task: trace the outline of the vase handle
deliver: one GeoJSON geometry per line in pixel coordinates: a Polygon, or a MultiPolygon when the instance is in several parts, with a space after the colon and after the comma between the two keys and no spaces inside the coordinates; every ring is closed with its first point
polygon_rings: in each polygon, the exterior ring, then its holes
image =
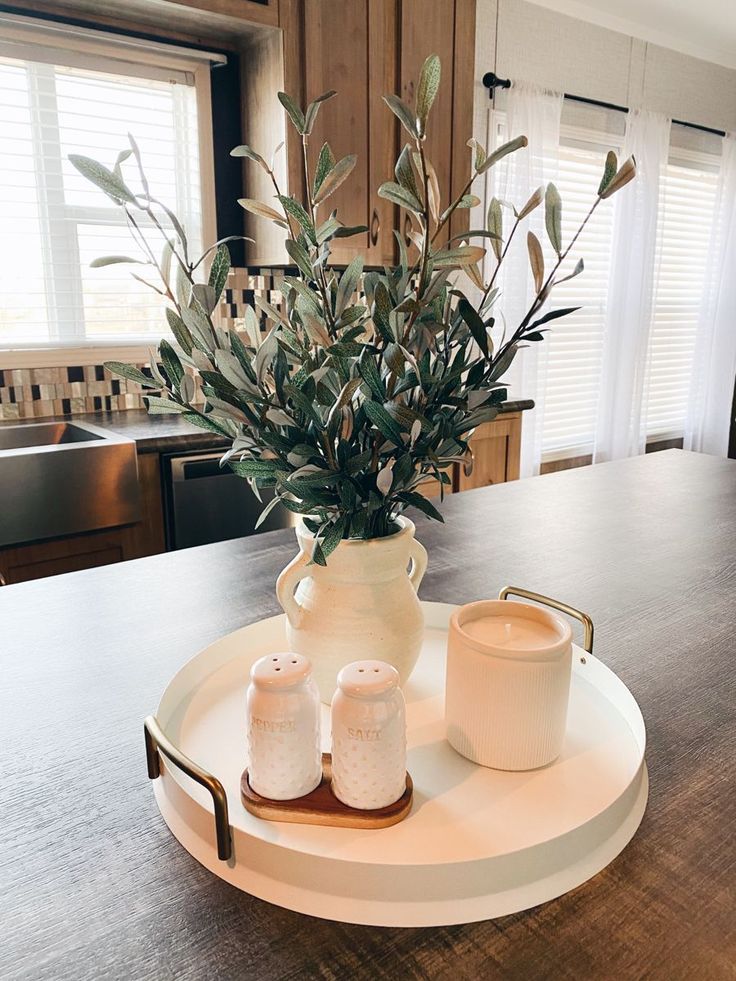
{"type": "Polygon", "coordinates": [[[422,544],[417,540],[412,538],[410,542],[409,553],[410,551],[411,566],[409,572],[409,580],[417,593],[427,568],[428,560],[428,555],[426,550],[422,544]]]}
{"type": "Polygon", "coordinates": [[[302,612],[302,608],[295,598],[295,590],[301,580],[309,577],[310,573],[307,568],[311,562],[311,558],[305,551],[300,551],[298,555],[285,567],[277,579],[276,588],[277,598],[291,625],[296,626],[302,612]]]}

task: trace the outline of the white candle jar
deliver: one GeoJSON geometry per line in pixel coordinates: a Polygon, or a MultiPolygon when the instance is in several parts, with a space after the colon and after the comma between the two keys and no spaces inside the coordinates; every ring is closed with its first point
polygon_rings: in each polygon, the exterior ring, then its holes
{"type": "Polygon", "coordinates": [[[392,804],[402,796],[406,787],[406,723],[404,698],[400,688],[398,671],[388,663],[377,660],[363,660],[348,664],[338,673],[336,690],[331,703],[332,743],[332,789],[336,797],[348,806],[365,810],[382,808],[392,804]]]}
{"type": "Polygon", "coordinates": [[[320,695],[312,678],[310,660],[296,653],[275,653],[264,656],[252,665],[246,699],[249,758],[249,782],[254,791],[264,797],[276,800],[294,799],[310,793],[322,780],[322,763],[320,739],[320,695]]]}
{"type": "Polygon", "coordinates": [[[519,602],[489,600],[469,604],[456,610],[451,617],[448,638],[445,717],[448,742],[461,754],[480,765],[505,770],[528,770],[548,764],[560,755],[565,734],[572,664],[572,631],[569,624],[544,609],[519,602]]]}

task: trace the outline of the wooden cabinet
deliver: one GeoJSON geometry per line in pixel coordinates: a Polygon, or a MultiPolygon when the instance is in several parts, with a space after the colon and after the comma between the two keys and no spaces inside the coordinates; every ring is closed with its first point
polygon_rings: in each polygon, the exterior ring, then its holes
{"type": "MultiPolygon", "coordinates": [[[[426,152],[437,173],[443,208],[447,206],[463,189],[470,176],[470,152],[465,143],[473,134],[473,84],[475,32],[475,0],[401,0],[400,31],[400,94],[404,101],[413,106],[415,102],[415,88],[424,59],[432,52],[440,57],[442,68],[441,85],[431,114],[426,143],[426,152]]],[[[442,241],[468,227],[468,210],[457,211],[451,222],[438,241],[442,241]]],[[[409,229],[409,215],[402,211],[403,233],[409,229]]],[[[406,135],[402,129],[402,145],[406,135]]]]}
{"type": "MultiPolygon", "coordinates": [[[[369,226],[366,234],[335,242],[332,262],[343,265],[360,252],[370,266],[393,262],[397,245],[392,231],[398,227],[398,209],[376,195],[379,184],[393,178],[393,167],[403,140],[399,124],[382,99],[385,94],[398,93],[412,105],[415,99],[414,86],[425,58],[432,53],[440,54],[444,79],[433,112],[427,151],[437,170],[443,201],[449,202],[452,193],[461,190],[470,173],[470,154],[465,144],[472,130],[475,0],[280,0],[280,22],[284,32],[284,74],[286,89],[303,104],[332,88],[339,95],[323,105],[309,142],[309,156],[312,169],[322,143],[328,141],[337,159],[351,152],[359,156],[355,171],[329,201],[345,224],[369,226]]],[[[291,129],[287,136],[289,185],[293,194],[302,192],[304,176],[301,142],[291,129]]],[[[401,213],[401,231],[408,232],[408,215],[401,213]]],[[[453,234],[467,218],[467,212],[454,223],[453,234]]]]}
{"type": "Polygon", "coordinates": [[[154,453],[139,456],[138,465],[141,500],[141,520],[134,524],[30,544],[0,548],[0,581],[7,585],[100,566],[162,552],[165,548],[161,488],[159,472],[159,455],[154,453]]]}
{"type": "MultiPolygon", "coordinates": [[[[518,479],[520,466],[522,411],[502,413],[495,419],[479,427],[474,434],[470,442],[473,453],[473,469],[470,475],[466,475],[461,465],[455,464],[449,472],[453,483],[445,486],[445,495],[518,479]]],[[[437,499],[440,495],[439,481],[430,478],[418,486],[418,491],[430,499],[437,499]]]]}
{"type": "Polygon", "coordinates": [[[474,464],[470,475],[466,476],[462,468],[458,468],[456,487],[457,491],[462,491],[518,479],[520,466],[521,432],[522,416],[521,412],[503,413],[490,422],[478,427],[471,440],[474,464]]]}

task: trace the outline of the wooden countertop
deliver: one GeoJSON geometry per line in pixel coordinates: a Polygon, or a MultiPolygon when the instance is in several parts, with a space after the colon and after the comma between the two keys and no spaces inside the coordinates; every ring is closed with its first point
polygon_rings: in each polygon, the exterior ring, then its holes
{"type": "Polygon", "coordinates": [[[4,803],[0,849],[1,977],[35,979],[271,979],[352,978],[656,979],[733,978],[736,964],[736,640],[736,462],[674,450],[464,493],[447,499],[444,526],[422,521],[417,532],[429,550],[431,566],[420,591],[423,599],[463,602],[494,595],[508,582],[565,599],[592,614],[596,627],[596,654],[619,674],[638,699],[648,728],[649,805],[640,830],[625,851],[603,872],[571,893],[539,908],[492,922],[438,929],[377,929],[320,921],[268,905],[234,889],[199,866],[176,842],[158,814],[145,769],[142,723],[176,669],[204,645],[248,622],[277,612],[273,580],[295,550],[291,532],[277,532],[0,589],[0,651],[3,734],[0,751],[4,803]]]}

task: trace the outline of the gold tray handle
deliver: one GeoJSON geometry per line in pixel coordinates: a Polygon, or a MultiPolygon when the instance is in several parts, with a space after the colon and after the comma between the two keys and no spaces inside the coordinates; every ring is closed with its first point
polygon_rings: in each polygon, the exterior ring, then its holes
{"type": "Polygon", "coordinates": [[[228,804],[224,787],[218,779],[204,770],[185,755],[168,739],[154,716],[148,716],[144,722],[144,729],[148,774],[151,780],[158,778],[161,773],[158,752],[162,753],[185,774],[208,790],[213,800],[218,859],[228,861],[232,854],[232,842],[230,830],[228,804]]]}
{"type": "Polygon", "coordinates": [[[505,600],[511,595],[534,601],[566,614],[582,623],[584,630],[584,649],[592,655],[594,638],[594,624],[589,615],[572,607],[565,603],[532,591],[517,587],[506,586],[499,593],[499,600],[505,600]]]}

